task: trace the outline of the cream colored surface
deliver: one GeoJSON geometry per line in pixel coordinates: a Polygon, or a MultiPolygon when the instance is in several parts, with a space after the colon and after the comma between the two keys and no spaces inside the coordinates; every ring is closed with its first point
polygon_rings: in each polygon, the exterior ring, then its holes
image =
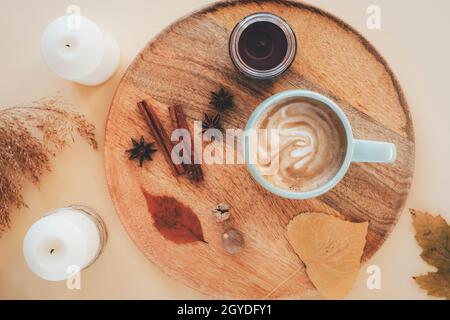
{"type": "MultiPolygon", "coordinates": [[[[57,156],[52,163],[53,171],[43,177],[39,189],[32,185],[26,186],[25,195],[29,208],[14,212],[12,228],[0,238],[0,299],[194,299],[206,297],[168,278],[140,253],[122,227],[109,197],[104,172],[102,151],[94,152],[81,142],[57,156]],[[105,220],[110,236],[105,252],[93,266],[82,273],[82,290],[68,290],[64,282],[52,283],[39,279],[27,268],[22,253],[22,240],[29,226],[46,212],[69,204],[85,204],[97,210],[105,220]]],[[[176,19],[210,2],[205,0],[140,0],[54,1],[0,0],[0,34],[2,41],[0,56],[0,106],[4,107],[46,96],[58,94],[74,105],[97,125],[100,149],[103,145],[104,127],[110,102],[116,86],[127,66],[147,41],[176,19]],[[122,61],[119,72],[108,82],[96,88],[79,86],[60,79],[49,71],[42,61],[40,54],[40,36],[47,23],[64,12],[71,3],[81,7],[82,12],[115,36],[122,50],[122,61]]],[[[413,186],[406,206],[443,214],[450,222],[450,124],[450,98],[448,94],[450,45],[448,41],[450,21],[446,15],[450,8],[448,0],[425,1],[349,0],[337,1],[311,0],[307,2],[331,12],[340,17],[366,36],[385,57],[398,77],[410,104],[416,131],[416,168],[413,186]],[[368,30],[366,26],[366,8],[374,3],[382,9],[382,30],[368,30]]],[[[411,219],[405,208],[397,227],[378,253],[362,268],[358,280],[348,299],[424,299],[428,296],[415,283],[411,276],[433,270],[419,258],[420,250],[414,239],[411,219]],[[366,285],[367,275],[365,271],[368,265],[378,265],[381,269],[381,290],[368,290],[366,285]]]]}

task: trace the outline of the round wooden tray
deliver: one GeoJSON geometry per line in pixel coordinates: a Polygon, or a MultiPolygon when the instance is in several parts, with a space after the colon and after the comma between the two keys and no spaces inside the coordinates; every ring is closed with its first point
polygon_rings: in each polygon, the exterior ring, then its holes
{"type": "Polygon", "coordinates": [[[307,296],[315,292],[302,263],[289,245],[286,235],[286,226],[291,218],[302,212],[317,211],[340,215],[351,221],[369,221],[370,225],[363,257],[364,261],[373,255],[391,232],[403,207],[411,184],[414,162],[414,136],[410,113],[400,86],[384,59],[359,33],[337,18],[316,8],[300,3],[269,0],[219,3],[184,18],[169,27],[147,45],[130,66],[119,86],[110,110],[105,139],[105,162],[110,193],[122,222],[133,240],[147,257],[173,278],[208,295],[224,298],[266,298],[307,296]],[[320,198],[304,201],[282,199],[267,192],[255,183],[244,165],[203,165],[205,181],[194,185],[185,177],[174,178],[161,152],[156,152],[153,162],[147,162],[142,169],[134,162],[128,160],[125,150],[130,148],[130,137],[138,138],[142,135],[148,140],[154,141],[135,103],[143,99],[154,105],[163,124],[170,133],[172,126],[167,107],[177,103],[184,107],[190,123],[203,117],[204,112],[214,112],[209,105],[210,93],[223,86],[235,96],[235,108],[224,113],[224,128],[244,128],[250,113],[267,97],[283,90],[295,88],[315,90],[332,98],[344,109],[353,127],[355,138],[390,141],[398,146],[398,159],[393,165],[373,164],[352,164],[348,174],[337,187],[320,198]],[[228,38],[233,27],[245,16],[262,11],[280,15],[290,24],[296,34],[299,46],[296,59],[289,71],[275,81],[265,82],[247,79],[235,70],[228,53],[228,38]],[[155,229],[140,187],[155,195],[169,195],[190,207],[199,217],[207,243],[176,244],[166,239],[155,229]],[[246,239],[245,251],[235,255],[225,253],[221,244],[221,236],[226,225],[242,230],[246,239]],[[228,202],[232,208],[232,219],[225,224],[217,223],[210,211],[219,202],[228,202]]]}

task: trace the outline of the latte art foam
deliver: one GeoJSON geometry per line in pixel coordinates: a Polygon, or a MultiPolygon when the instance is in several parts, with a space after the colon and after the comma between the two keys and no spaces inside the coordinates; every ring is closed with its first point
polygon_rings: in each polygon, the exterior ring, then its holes
{"type": "Polygon", "coordinates": [[[276,106],[263,115],[257,128],[267,130],[259,130],[257,151],[258,155],[257,165],[262,171],[274,165],[274,161],[278,161],[278,169],[272,174],[263,176],[273,185],[284,189],[303,192],[315,189],[327,183],[337,174],[344,160],[346,149],[346,138],[345,131],[341,122],[334,112],[326,106],[314,100],[303,98],[295,98],[276,106]],[[264,132],[275,132],[270,130],[278,130],[278,139],[270,139],[264,132]]]}

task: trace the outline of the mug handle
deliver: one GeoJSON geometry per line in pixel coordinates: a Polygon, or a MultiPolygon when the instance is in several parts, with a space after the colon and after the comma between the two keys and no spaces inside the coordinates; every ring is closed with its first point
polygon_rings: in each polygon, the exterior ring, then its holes
{"type": "Polygon", "coordinates": [[[391,143],[384,142],[378,141],[358,140],[354,140],[353,145],[353,151],[352,162],[361,162],[384,163],[393,163],[396,159],[397,154],[395,145],[391,143]]]}

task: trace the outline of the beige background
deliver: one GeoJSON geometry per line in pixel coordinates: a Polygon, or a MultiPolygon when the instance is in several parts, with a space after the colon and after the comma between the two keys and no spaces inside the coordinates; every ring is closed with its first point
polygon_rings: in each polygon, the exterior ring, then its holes
{"type": "MultiPolygon", "coordinates": [[[[0,0],[0,108],[55,94],[62,95],[97,125],[100,152],[93,152],[82,142],[59,155],[52,163],[53,171],[43,177],[40,187],[26,186],[25,195],[29,208],[14,212],[12,229],[4,234],[0,241],[0,299],[6,299],[186,299],[208,298],[168,278],[141,254],[127,235],[116,214],[108,193],[104,171],[102,150],[105,123],[110,102],[121,76],[132,59],[150,39],[171,22],[211,2],[207,0],[80,0],[76,1],[36,0],[0,0]],[[90,206],[99,212],[107,224],[110,236],[105,252],[93,266],[82,273],[82,290],[67,290],[64,282],[54,283],[44,281],[32,274],[27,267],[22,256],[22,240],[29,226],[47,211],[69,204],[82,204],[90,206]],[[64,13],[70,3],[81,7],[82,13],[92,19],[115,36],[122,50],[122,61],[119,71],[110,81],[98,87],[84,87],[62,80],[48,70],[40,57],[40,36],[47,23],[64,13]]],[[[348,299],[427,299],[426,293],[419,288],[410,277],[433,269],[419,258],[420,250],[414,240],[411,219],[406,209],[412,207],[442,214],[450,221],[450,108],[449,85],[450,65],[449,20],[450,4],[449,0],[399,0],[395,1],[381,0],[312,0],[305,1],[335,14],[364,34],[386,58],[399,79],[409,101],[415,125],[417,146],[415,177],[407,205],[395,230],[380,250],[361,270],[358,280],[348,299]],[[366,26],[366,8],[372,4],[380,5],[382,12],[382,30],[368,30],[366,26]],[[366,286],[366,267],[373,264],[380,266],[382,275],[382,290],[368,290],[366,286]]]]}

